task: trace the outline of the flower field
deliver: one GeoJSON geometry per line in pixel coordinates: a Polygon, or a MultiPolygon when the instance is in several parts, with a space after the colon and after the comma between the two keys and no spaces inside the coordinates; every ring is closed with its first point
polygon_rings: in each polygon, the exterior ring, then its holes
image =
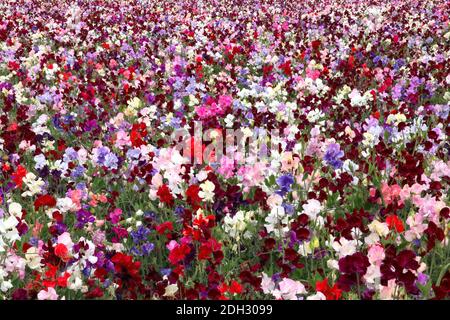
{"type": "Polygon", "coordinates": [[[450,299],[450,73],[450,10],[446,0],[313,0],[299,1],[263,0],[93,0],[3,0],[0,4],[0,300],[162,299],[395,300],[450,299]]]}

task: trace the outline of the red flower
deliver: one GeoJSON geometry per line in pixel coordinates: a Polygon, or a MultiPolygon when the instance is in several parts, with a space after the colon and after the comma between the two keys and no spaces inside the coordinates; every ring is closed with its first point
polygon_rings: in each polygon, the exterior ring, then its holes
{"type": "Polygon", "coordinates": [[[54,207],[56,204],[56,200],[53,196],[46,194],[47,195],[42,195],[37,198],[34,203],[35,211],[36,211],[41,207],[47,206],[50,207],[54,207]]]}
{"type": "Polygon", "coordinates": [[[172,207],[174,203],[174,199],[169,189],[165,184],[158,188],[157,195],[160,199],[160,201],[172,207]]]}
{"type": "Polygon", "coordinates": [[[132,257],[121,253],[116,253],[110,260],[114,263],[116,274],[119,278],[124,279],[132,278],[134,280],[140,281],[140,274],[139,270],[140,266],[140,261],[133,262],[132,257]]]}
{"type": "Polygon", "coordinates": [[[139,124],[134,124],[131,131],[130,135],[130,139],[133,147],[137,147],[138,149],[141,145],[145,145],[145,143],[143,140],[144,136],[145,138],[147,134],[146,126],[143,122],[139,124]]]}
{"type": "Polygon", "coordinates": [[[176,265],[185,258],[187,254],[189,254],[191,250],[189,246],[186,244],[182,244],[174,247],[170,252],[168,258],[171,263],[171,264],[176,265]]]}
{"type": "Polygon", "coordinates": [[[167,230],[172,231],[173,231],[173,226],[172,222],[168,221],[156,226],[156,230],[160,235],[164,234],[167,230]]]}
{"type": "Polygon", "coordinates": [[[69,253],[67,248],[64,244],[60,243],[56,245],[54,251],[56,256],[60,258],[62,260],[66,262],[67,261],[70,259],[69,253]]]}
{"type": "Polygon", "coordinates": [[[23,178],[26,176],[27,172],[27,171],[23,166],[19,165],[18,166],[16,170],[12,175],[12,179],[18,188],[19,187],[21,190],[23,183],[23,178]]]}
{"type": "Polygon", "coordinates": [[[290,61],[286,61],[286,62],[280,65],[279,68],[283,71],[286,76],[290,77],[292,74],[291,63],[290,61]]]}
{"type": "Polygon", "coordinates": [[[104,294],[104,293],[101,288],[97,287],[95,287],[95,288],[85,294],[86,298],[91,298],[89,299],[96,298],[101,298],[104,294]]]}
{"type": "Polygon", "coordinates": [[[16,71],[20,68],[20,64],[14,61],[10,61],[9,63],[8,61],[8,66],[11,70],[15,70],[16,71]]]}
{"type": "Polygon", "coordinates": [[[63,287],[67,287],[67,282],[68,278],[72,275],[68,272],[65,272],[63,276],[57,278],[57,282],[58,286],[63,287]]]}
{"type": "Polygon", "coordinates": [[[198,254],[198,259],[201,260],[206,260],[210,257],[212,252],[212,248],[206,243],[200,246],[198,254]]]}
{"type": "Polygon", "coordinates": [[[401,219],[399,219],[397,215],[392,214],[392,215],[387,216],[386,221],[390,229],[394,229],[394,227],[396,231],[400,233],[404,231],[404,227],[403,223],[401,219]]]}
{"type": "Polygon", "coordinates": [[[311,42],[311,47],[312,45],[313,50],[317,50],[320,46],[321,45],[321,41],[319,40],[315,40],[311,42]]]}
{"type": "Polygon", "coordinates": [[[202,201],[198,194],[200,190],[199,186],[197,185],[190,185],[186,191],[186,193],[187,201],[192,204],[195,204],[202,201]]]}
{"type": "Polygon", "coordinates": [[[221,251],[221,244],[214,239],[215,238],[211,238],[207,241],[202,243],[199,249],[198,256],[199,260],[206,260],[210,258],[212,253],[215,253],[221,251]]]}
{"type": "Polygon", "coordinates": [[[233,280],[230,285],[229,288],[229,293],[234,294],[238,294],[242,293],[242,286],[237,281],[233,280]]]}

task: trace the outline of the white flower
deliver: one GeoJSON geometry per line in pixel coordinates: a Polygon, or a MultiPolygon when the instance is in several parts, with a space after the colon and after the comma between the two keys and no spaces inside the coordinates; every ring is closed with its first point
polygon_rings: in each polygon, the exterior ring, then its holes
{"type": "Polygon", "coordinates": [[[5,246],[7,246],[11,244],[15,241],[20,239],[20,235],[15,227],[18,223],[18,220],[13,216],[9,216],[8,218],[4,219],[0,219],[0,252],[4,252],[5,250],[5,246]]]}
{"type": "Polygon", "coordinates": [[[3,292],[6,292],[13,287],[12,283],[8,280],[6,281],[2,281],[0,286],[0,290],[3,292]]]}
{"type": "Polygon", "coordinates": [[[72,274],[72,275],[68,280],[68,288],[72,290],[79,290],[82,288],[83,284],[83,283],[80,277],[80,274],[77,270],[77,272],[72,274]]]}
{"type": "Polygon", "coordinates": [[[319,109],[313,109],[307,114],[307,118],[310,123],[314,123],[325,116],[324,115],[319,109]]]}
{"type": "Polygon", "coordinates": [[[38,170],[43,168],[47,163],[46,159],[43,153],[38,155],[34,157],[35,164],[35,168],[38,169],[38,170]]]}
{"type": "Polygon", "coordinates": [[[224,121],[226,125],[226,127],[231,128],[233,126],[234,122],[234,117],[235,119],[234,115],[230,114],[228,114],[224,120],[224,121]]]}
{"type": "Polygon", "coordinates": [[[40,193],[45,183],[40,177],[37,178],[33,173],[29,172],[29,174],[28,172],[23,180],[23,183],[28,187],[28,191],[23,192],[21,196],[33,196],[36,194],[40,193]]]}
{"type": "Polygon", "coordinates": [[[57,199],[57,204],[56,206],[60,212],[64,213],[68,211],[73,211],[77,209],[76,204],[68,197],[64,197],[66,198],[61,198],[57,199]]]}
{"type": "Polygon", "coordinates": [[[333,249],[338,253],[339,257],[339,258],[346,257],[344,256],[355,254],[358,243],[356,240],[348,240],[345,238],[341,237],[339,243],[338,241],[334,241],[332,245],[333,249]]]}
{"type": "Polygon", "coordinates": [[[178,290],[178,287],[176,283],[175,284],[171,284],[169,285],[165,288],[165,292],[163,296],[171,297],[175,295],[175,294],[178,290]]]}
{"type": "Polygon", "coordinates": [[[197,173],[196,177],[199,182],[203,181],[207,178],[208,174],[208,172],[204,170],[201,170],[201,171],[197,173]]]}
{"type": "Polygon", "coordinates": [[[214,196],[214,192],[215,187],[214,183],[211,182],[207,180],[208,181],[206,181],[200,185],[201,191],[198,193],[201,198],[206,201],[211,202],[213,201],[214,196]]]}
{"type": "Polygon", "coordinates": [[[57,241],[58,245],[60,243],[65,245],[68,248],[69,252],[72,248],[74,244],[72,240],[71,239],[70,233],[66,232],[65,232],[58,236],[57,241]]]}
{"type": "Polygon", "coordinates": [[[39,254],[39,252],[38,248],[34,247],[31,247],[26,251],[25,256],[26,263],[29,268],[33,270],[36,270],[41,268],[41,262],[42,258],[39,254]]]}
{"type": "Polygon", "coordinates": [[[289,217],[285,214],[285,210],[284,207],[280,206],[274,206],[271,211],[269,215],[266,217],[265,222],[266,222],[265,226],[267,230],[268,233],[273,232],[276,236],[280,236],[280,233],[284,234],[289,231],[289,229],[287,225],[289,221],[289,217]]]}
{"type": "Polygon", "coordinates": [[[134,97],[134,98],[128,101],[128,107],[132,109],[137,109],[139,108],[141,104],[141,100],[137,97],[134,97]]]}
{"type": "Polygon", "coordinates": [[[331,259],[327,261],[327,267],[331,269],[334,269],[339,270],[339,268],[338,261],[334,259],[331,259]]]}
{"type": "Polygon", "coordinates": [[[8,217],[8,218],[0,220],[0,233],[5,233],[9,230],[14,228],[18,223],[18,220],[14,217],[12,216],[8,217]]]}
{"type": "Polygon", "coordinates": [[[304,285],[299,281],[296,281],[288,278],[284,278],[279,284],[279,290],[275,290],[271,293],[278,299],[282,298],[284,300],[298,300],[297,295],[300,294],[305,294],[306,292],[304,285]]]}
{"type": "Polygon", "coordinates": [[[326,300],[326,296],[321,292],[318,292],[315,294],[307,297],[306,300],[326,300]]]}
{"type": "Polygon", "coordinates": [[[370,265],[367,270],[366,275],[365,273],[364,278],[367,283],[374,284],[376,278],[380,278],[381,276],[380,267],[375,265],[370,265]]]}
{"type": "Polygon", "coordinates": [[[271,195],[267,198],[267,203],[270,208],[276,207],[281,205],[283,201],[282,197],[279,195],[275,193],[271,195]]]}
{"type": "Polygon", "coordinates": [[[9,204],[9,208],[8,210],[11,215],[16,217],[21,218],[22,214],[22,207],[19,203],[13,202],[9,204]]]}
{"type": "Polygon", "coordinates": [[[342,168],[345,172],[350,173],[358,170],[359,168],[359,166],[355,163],[349,159],[345,159],[347,160],[344,160],[342,168]]]}
{"type": "Polygon", "coordinates": [[[365,244],[370,245],[377,244],[380,240],[380,238],[378,234],[374,232],[371,232],[364,240],[365,244]]]}
{"type": "Polygon", "coordinates": [[[365,103],[366,102],[364,98],[357,89],[353,89],[349,96],[349,97],[351,100],[351,102],[350,102],[352,106],[363,106],[365,103]]]}
{"type": "Polygon", "coordinates": [[[313,250],[312,246],[310,241],[303,241],[299,246],[298,253],[302,256],[307,256],[311,254],[312,254],[313,250]]]}
{"type": "Polygon", "coordinates": [[[377,220],[373,220],[368,226],[369,230],[378,234],[378,235],[383,237],[389,234],[389,228],[387,224],[385,223],[380,222],[377,220]]]}
{"type": "Polygon", "coordinates": [[[243,212],[245,211],[238,211],[232,218],[228,213],[224,219],[224,223],[223,227],[225,232],[230,235],[230,237],[234,238],[239,241],[242,236],[248,239],[252,237],[252,233],[246,231],[248,225],[257,223],[252,220],[254,213],[253,211],[243,212]]]}

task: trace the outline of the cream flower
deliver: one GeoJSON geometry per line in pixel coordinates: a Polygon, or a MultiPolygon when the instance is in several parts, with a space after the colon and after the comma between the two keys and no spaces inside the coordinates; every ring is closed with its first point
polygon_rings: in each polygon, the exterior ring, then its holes
{"type": "Polygon", "coordinates": [[[214,192],[215,187],[214,183],[211,182],[207,180],[208,181],[206,181],[200,185],[201,191],[198,193],[201,198],[206,201],[211,202],[213,201],[214,197],[214,192]]]}

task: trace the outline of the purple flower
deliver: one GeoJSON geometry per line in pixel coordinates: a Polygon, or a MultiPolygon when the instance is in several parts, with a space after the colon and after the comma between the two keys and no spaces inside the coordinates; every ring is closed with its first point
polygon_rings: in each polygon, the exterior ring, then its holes
{"type": "MultiPolygon", "coordinates": [[[[63,159],[64,159],[64,162],[69,162],[74,161],[78,159],[78,155],[77,151],[76,151],[71,147],[70,147],[66,149],[65,152],[63,159]]],[[[44,159],[45,161],[45,158],[44,159]]]]}
{"type": "Polygon", "coordinates": [[[340,159],[344,156],[344,153],[340,148],[339,144],[333,143],[329,145],[327,150],[324,156],[324,159],[327,164],[332,166],[335,169],[341,168],[343,163],[340,159]]]}
{"type": "Polygon", "coordinates": [[[424,286],[426,285],[429,279],[428,275],[427,275],[423,273],[419,273],[417,279],[417,283],[418,283],[424,286]]]}
{"type": "Polygon", "coordinates": [[[109,148],[105,147],[101,147],[97,149],[96,161],[99,165],[103,165],[105,161],[106,156],[110,153],[110,152],[109,148]]]}
{"type": "Polygon", "coordinates": [[[132,238],[134,243],[138,244],[138,243],[146,241],[148,236],[150,232],[146,227],[142,226],[141,226],[135,231],[131,231],[130,234],[132,238]]]}
{"type": "Polygon", "coordinates": [[[142,245],[141,250],[142,248],[142,253],[143,255],[147,255],[151,252],[152,252],[154,248],[154,244],[152,243],[146,243],[142,245]]]}
{"type": "Polygon", "coordinates": [[[276,181],[280,189],[278,193],[281,195],[283,195],[290,191],[290,186],[294,183],[294,179],[292,175],[290,174],[285,174],[287,175],[280,176],[276,181]]]}
{"type": "Polygon", "coordinates": [[[80,177],[84,174],[85,170],[85,168],[84,167],[79,165],[80,166],[75,167],[72,172],[71,175],[72,178],[76,178],[80,177]]]}
{"type": "Polygon", "coordinates": [[[127,158],[132,159],[138,159],[141,153],[139,149],[129,149],[126,154],[127,158]]]}

